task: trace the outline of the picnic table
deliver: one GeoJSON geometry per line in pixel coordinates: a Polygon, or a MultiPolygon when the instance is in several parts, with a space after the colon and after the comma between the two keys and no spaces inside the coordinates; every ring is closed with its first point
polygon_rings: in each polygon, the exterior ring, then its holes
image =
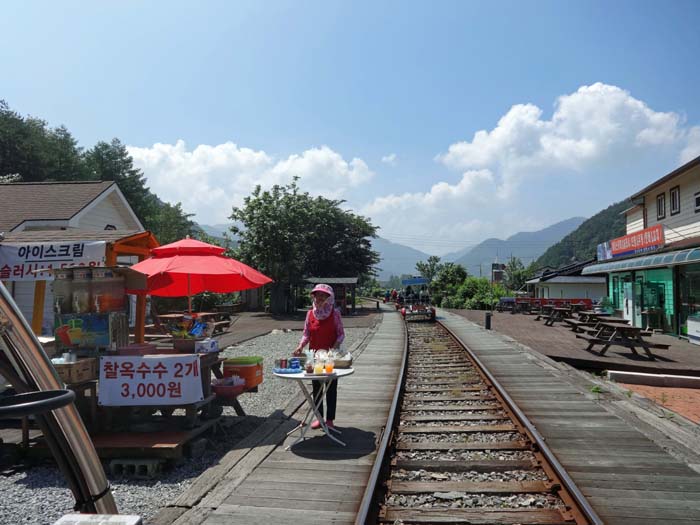
{"type": "Polygon", "coordinates": [[[553,304],[547,304],[541,306],[540,311],[535,320],[538,321],[543,317],[547,317],[552,314],[552,309],[556,306],[553,304]]]}
{"type": "Polygon", "coordinates": [[[596,346],[603,346],[598,355],[604,356],[610,346],[620,346],[628,348],[636,355],[639,355],[635,348],[642,348],[651,361],[655,359],[651,351],[652,348],[659,349],[666,349],[671,345],[658,343],[653,343],[643,337],[645,333],[642,328],[618,322],[607,322],[607,319],[598,323],[598,329],[596,333],[592,335],[586,334],[577,334],[576,337],[588,341],[587,351],[592,350],[596,346]]]}
{"type": "Polygon", "coordinates": [[[530,301],[522,301],[516,300],[514,309],[513,309],[512,313],[516,313],[520,312],[525,313],[530,313],[531,309],[531,305],[530,301]]]}
{"type": "Polygon", "coordinates": [[[593,310],[582,310],[578,311],[579,320],[586,322],[597,320],[604,317],[610,317],[611,314],[604,312],[597,312],[593,310]]]}
{"type": "Polygon", "coordinates": [[[545,320],[545,326],[553,326],[554,322],[561,321],[570,317],[571,317],[571,308],[567,307],[553,307],[549,316],[545,320]]]}

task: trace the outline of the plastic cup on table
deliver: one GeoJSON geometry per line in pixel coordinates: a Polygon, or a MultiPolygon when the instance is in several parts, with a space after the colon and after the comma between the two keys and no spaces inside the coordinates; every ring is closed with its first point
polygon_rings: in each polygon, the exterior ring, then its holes
{"type": "Polygon", "coordinates": [[[330,360],[327,360],[325,364],[325,373],[329,374],[333,373],[334,367],[334,361],[330,360]]]}

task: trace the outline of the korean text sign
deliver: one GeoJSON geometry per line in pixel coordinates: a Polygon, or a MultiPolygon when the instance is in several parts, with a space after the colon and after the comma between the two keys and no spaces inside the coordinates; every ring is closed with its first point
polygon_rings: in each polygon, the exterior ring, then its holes
{"type": "Polygon", "coordinates": [[[105,241],[67,241],[62,243],[39,243],[5,244],[0,245],[0,280],[7,281],[21,281],[49,280],[53,277],[47,273],[35,272],[40,269],[55,269],[72,266],[104,266],[106,246],[105,241]]]}
{"type": "Polygon", "coordinates": [[[139,357],[119,356],[106,356],[100,358],[99,389],[99,404],[106,406],[174,405],[190,404],[203,399],[202,384],[199,355],[159,355],[139,357]]]}
{"type": "Polygon", "coordinates": [[[657,225],[620,237],[598,245],[598,260],[605,260],[628,255],[644,253],[662,248],[665,244],[665,239],[663,225],[657,223],[657,225]]]}

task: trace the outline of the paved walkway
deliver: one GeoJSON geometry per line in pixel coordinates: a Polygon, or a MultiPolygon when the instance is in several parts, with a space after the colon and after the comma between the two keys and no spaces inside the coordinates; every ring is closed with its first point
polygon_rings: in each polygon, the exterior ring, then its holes
{"type": "Polygon", "coordinates": [[[695,425],[689,426],[680,421],[664,421],[635,405],[633,401],[604,390],[596,391],[583,374],[514,343],[499,333],[486,330],[456,314],[440,311],[439,319],[482,360],[544,437],[547,443],[602,519],[609,525],[687,524],[700,522],[700,459],[695,425]],[[686,443],[672,441],[668,435],[686,443]]]}
{"type": "MultiPolygon", "coordinates": [[[[542,321],[535,321],[535,315],[513,314],[495,311],[492,320],[492,329],[511,337],[520,343],[555,360],[565,362],[576,368],[594,371],[613,370],[665,374],[700,376],[700,346],[694,345],[685,340],[667,335],[655,334],[650,338],[654,342],[669,344],[670,348],[664,350],[652,349],[655,360],[649,360],[640,349],[640,355],[635,355],[629,349],[613,345],[604,356],[600,356],[596,350],[586,351],[587,342],[577,338],[567,325],[558,322],[553,327],[545,326],[542,321]]],[[[455,313],[483,327],[486,312],[473,310],[450,310],[455,313]]]]}
{"type": "Polygon", "coordinates": [[[270,525],[296,523],[302,524],[353,523],[375,459],[377,446],[387,420],[405,344],[403,322],[398,314],[383,307],[384,313],[375,333],[354,364],[355,373],[339,381],[336,426],[343,431],[340,437],[348,446],[342,447],[332,442],[320,431],[309,431],[306,440],[285,451],[285,447],[296,441],[297,435],[286,436],[306,411],[305,404],[301,410],[288,409],[292,416],[283,413],[270,419],[223,458],[219,464],[202,475],[187,492],[161,511],[151,522],[155,524],[259,524],[270,525]]]}

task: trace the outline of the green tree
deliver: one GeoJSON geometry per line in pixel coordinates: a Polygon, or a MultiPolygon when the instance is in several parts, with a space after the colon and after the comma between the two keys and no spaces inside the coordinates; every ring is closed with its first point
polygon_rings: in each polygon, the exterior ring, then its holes
{"type": "Polygon", "coordinates": [[[470,309],[490,309],[501,297],[506,295],[506,290],[499,284],[491,283],[486,277],[473,277],[471,276],[466,278],[460,287],[456,290],[454,302],[456,307],[470,309]]]}
{"type": "Polygon", "coordinates": [[[146,185],[142,172],[133,166],[133,161],[126,148],[118,139],[114,138],[110,143],[100,141],[92,148],[85,152],[83,159],[90,180],[115,181],[139,219],[147,228],[155,230],[149,222],[157,217],[158,201],[146,185]]]}
{"type": "Polygon", "coordinates": [[[436,304],[441,304],[443,298],[454,295],[459,286],[464,282],[468,275],[467,271],[462,265],[450,262],[443,264],[431,284],[432,301],[436,304]]]}
{"type": "Polygon", "coordinates": [[[77,146],[77,142],[63,125],[52,130],[44,120],[29,116],[24,117],[10,109],[5,101],[0,100],[0,176],[19,174],[24,182],[81,180],[84,176],[81,161],[81,149],[77,146]]]}
{"type": "Polygon", "coordinates": [[[193,233],[194,223],[190,219],[194,214],[188,214],[183,211],[180,203],[173,205],[166,203],[162,203],[153,209],[152,213],[146,219],[147,228],[151,230],[161,244],[167,244],[184,238],[193,233]]]}
{"type": "Polygon", "coordinates": [[[529,277],[528,271],[524,266],[520,258],[512,256],[506,264],[505,271],[504,285],[508,290],[516,291],[526,284],[525,283],[529,277]]]}
{"type": "Polygon", "coordinates": [[[416,263],[416,269],[422,277],[424,277],[430,281],[434,279],[441,267],[440,261],[440,257],[436,256],[429,256],[426,262],[420,261],[416,263]]]}
{"type": "Polygon", "coordinates": [[[273,313],[281,313],[286,309],[288,293],[291,285],[300,284],[306,276],[320,277],[374,275],[373,267],[379,260],[378,254],[371,249],[371,238],[376,237],[376,229],[367,219],[339,209],[342,202],[321,197],[312,197],[307,193],[299,191],[296,177],[293,182],[285,186],[276,185],[264,192],[259,185],[251,195],[245,198],[243,207],[234,207],[230,218],[240,226],[235,226],[230,229],[240,237],[238,252],[242,260],[272,278],[270,307],[273,313]]]}

